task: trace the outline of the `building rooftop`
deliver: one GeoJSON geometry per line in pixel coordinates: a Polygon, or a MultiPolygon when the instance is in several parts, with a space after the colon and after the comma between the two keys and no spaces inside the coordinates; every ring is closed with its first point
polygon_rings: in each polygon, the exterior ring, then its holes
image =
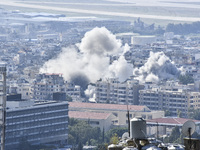
{"type": "MultiPolygon", "coordinates": [[[[96,103],[89,103],[73,102],[69,102],[69,109],[72,108],[82,108],[89,109],[89,108],[93,109],[97,109],[112,110],[123,111],[127,111],[127,105],[114,104],[110,104],[96,103]]],[[[133,105],[128,105],[129,112],[130,111],[140,111],[145,112],[149,111],[150,113],[150,109],[149,108],[145,106],[133,105]]]]}
{"type": "MultiPolygon", "coordinates": [[[[147,122],[147,125],[156,125],[158,124],[160,126],[181,126],[187,121],[192,119],[181,118],[173,117],[167,117],[165,118],[158,118],[145,121],[147,122]]],[[[195,122],[195,124],[200,124],[200,120],[191,120],[195,122]]]]}
{"type": "Polygon", "coordinates": [[[45,107],[60,105],[64,105],[69,103],[66,101],[52,101],[54,100],[50,101],[38,100],[39,101],[28,100],[24,100],[22,101],[7,101],[7,111],[17,111],[17,110],[21,111],[19,110],[32,109],[45,107]]]}
{"type": "Polygon", "coordinates": [[[110,113],[101,113],[91,112],[87,112],[73,111],[69,111],[68,115],[69,113],[69,118],[85,119],[96,119],[100,120],[102,119],[106,119],[112,114],[110,113]]]}

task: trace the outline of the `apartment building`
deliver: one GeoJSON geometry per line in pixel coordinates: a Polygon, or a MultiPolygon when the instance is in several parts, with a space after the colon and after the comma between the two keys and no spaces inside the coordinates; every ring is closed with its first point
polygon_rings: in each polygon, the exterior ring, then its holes
{"type": "Polygon", "coordinates": [[[67,82],[65,88],[66,86],[66,94],[72,98],[74,102],[75,101],[81,101],[81,87],[78,85],[76,85],[73,83],[68,82],[68,84],[67,82]]]}
{"type": "Polygon", "coordinates": [[[37,75],[36,79],[33,83],[33,99],[46,100],[52,100],[53,98],[53,93],[58,92],[65,92],[65,82],[61,74],[40,74],[38,75],[37,75]]]}
{"type": "Polygon", "coordinates": [[[149,89],[141,90],[139,91],[140,95],[139,97],[140,105],[145,105],[152,110],[167,110],[174,116],[176,116],[178,111],[181,111],[183,117],[187,117],[188,111],[188,110],[190,107],[195,109],[200,108],[200,92],[192,92],[187,90],[177,89],[178,90],[160,89],[156,88],[154,89],[149,89]]]}
{"type": "Polygon", "coordinates": [[[17,92],[18,93],[22,95],[22,99],[28,99],[32,98],[31,84],[29,83],[19,83],[17,86],[17,90],[16,88],[17,92]]]}
{"type": "Polygon", "coordinates": [[[100,80],[96,82],[95,97],[96,95],[96,102],[100,103],[104,103],[123,104],[131,104],[135,105],[139,104],[139,90],[144,88],[144,86],[139,84],[139,83],[137,80],[129,79],[127,81],[120,83],[117,79],[113,78],[114,79],[109,79],[106,81],[100,80]]]}
{"type": "Polygon", "coordinates": [[[8,97],[7,106],[8,108],[6,112],[6,140],[5,146],[6,144],[6,149],[17,149],[19,143],[22,138],[24,138],[31,144],[39,144],[57,142],[63,142],[67,143],[68,135],[68,102],[46,101],[40,101],[22,100],[16,99],[11,101],[8,97]]]}
{"type": "Polygon", "coordinates": [[[53,93],[59,93],[57,92],[65,93],[69,96],[75,101],[77,101],[81,99],[81,90],[80,86],[76,85],[72,83],[65,82],[61,74],[38,74],[34,82],[33,81],[32,94],[33,99],[48,100],[53,100],[53,93]]]}

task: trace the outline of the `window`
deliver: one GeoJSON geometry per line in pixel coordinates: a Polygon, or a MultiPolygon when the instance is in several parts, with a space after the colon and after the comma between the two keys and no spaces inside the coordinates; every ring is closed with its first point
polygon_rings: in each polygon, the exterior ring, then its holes
{"type": "Polygon", "coordinates": [[[114,116],[118,117],[118,114],[117,113],[113,113],[114,116]]]}
{"type": "MultiPolygon", "coordinates": [[[[132,118],[132,114],[129,114],[129,118],[132,118]]],[[[126,114],[126,117],[128,117],[128,114],[126,114]]]]}
{"type": "Polygon", "coordinates": [[[95,125],[99,125],[99,121],[89,121],[90,124],[95,125]]]}
{"type": "Polygon", "coordinates": [[[146,119],[146,115],[142,114],[142,118],[145,119],[146,119]]]}
{"type": "Polygon", "coordinates": [[[152,115],[148,115],[147,118],[148,119],[152,119],[152,115]]]}

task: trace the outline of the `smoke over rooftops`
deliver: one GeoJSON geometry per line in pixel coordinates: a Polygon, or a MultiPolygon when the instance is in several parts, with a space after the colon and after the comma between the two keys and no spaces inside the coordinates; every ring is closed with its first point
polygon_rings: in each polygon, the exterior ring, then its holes
{"type": "Polygon", "coordinates": [[[82,42],[70,47],[64,48],[57,58],[47,61],[44,65],[40,70],[41,73],[62,73],[65,80],[69,81],[73,81],[73,80],[77,81],[77,76],[83,77],[85,78],[78,78],[80,80],[79,83],[84,83],[84,86],[88,82],[95,82],[101,78],[118,78],[122,81],[126,80],[130,76],[132,75],[133,67],[129,64],[128,64],[123,56],[123,50],[128,51],[129,47],[128,46],[122,47],[121,41],[116,39],[116,36],[114,35],[104,27],[100,28],[97,27],[87,32],[81,41],[82,42]],[[110,64],[110,60],[109,55],[120,55],[119,59],[110,64]]]}
{"type": "Polygon", "coordinates": [[[137,76],[137,80],[138,79],[142,82],[148,81],[147,82],[151,81],[153,82],[157,82],[161,79],[165,79],[176,78],[180,73],[180,71],[166,55],[162,52],[158,52],[156,53],[150,52],[150,56],[147,61],[143,66],[139,68],[135,68],[133,72],[134,75],[137,76]]]}

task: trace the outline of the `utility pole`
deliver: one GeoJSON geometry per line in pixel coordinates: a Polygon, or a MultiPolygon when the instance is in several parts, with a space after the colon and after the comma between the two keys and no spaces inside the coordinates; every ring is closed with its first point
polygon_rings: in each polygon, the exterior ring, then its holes
{"type": "Polygon", "coordinates": [[[1,133],[1,150],[5,150],[5,138],[6,122],[6,65],[4,64],[0,64],[0,117],[1,133]]]}
{"type": "Polygon", "coordinates": [[[127,111],[128,123],[128,134],[130,138],[130,117],[129,113],[128,104],[127,105],[127,111]]]}
{"type": "Polygon", "coordinates": [[[159,136],[159,125],[157,121],[157,132],[156,136],[157,134],[157,140],[159,136]]]}

